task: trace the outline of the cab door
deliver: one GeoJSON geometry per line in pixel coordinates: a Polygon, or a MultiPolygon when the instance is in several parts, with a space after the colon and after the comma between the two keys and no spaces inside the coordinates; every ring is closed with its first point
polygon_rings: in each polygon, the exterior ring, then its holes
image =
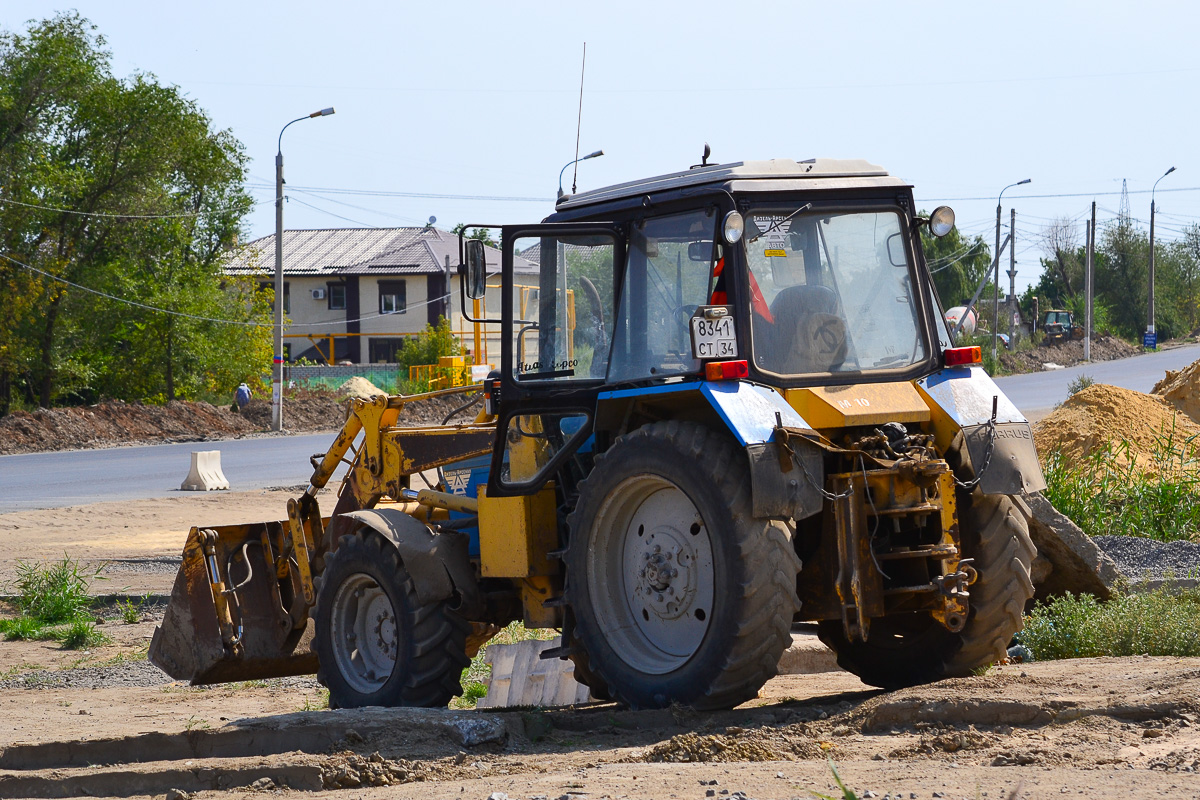
{"type": "Polygon", "coordinates": [[[530,495],[544,486],[566,460],[591,441],[597,395],[604,384],[612,348],[613,332],[626,247],[622,228],[608,222],[509,226],[502,227],[502,311],[499,398],[493,400],[498,415],[497,444],[489,477],[488,496],[530,495]]]}

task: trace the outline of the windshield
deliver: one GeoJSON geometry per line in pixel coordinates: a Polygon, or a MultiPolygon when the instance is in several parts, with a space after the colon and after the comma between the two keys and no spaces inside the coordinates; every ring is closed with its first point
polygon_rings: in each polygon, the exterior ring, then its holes
{"type": "Polygon", "coordinates": [[[746,214],[746,254],[749,267],[754,359],[760,370],[786,375],[900,369],[927,359],[927,349],[917,312],[902,217],[896,212],[797,214],[796,207],[759,207],[746,214]]]}

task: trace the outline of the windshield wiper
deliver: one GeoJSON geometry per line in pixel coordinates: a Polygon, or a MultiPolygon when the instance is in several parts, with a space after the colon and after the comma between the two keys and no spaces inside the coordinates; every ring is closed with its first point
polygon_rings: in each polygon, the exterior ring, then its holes
{"type": "Polygon", "coordinates": [[[759,239],[777,228],[784,223],[788,221],[801,212],[811,208],[813,203],[809,202],[793,211],[792,213],[776,222],[766,229],[747,241],[747,244],[753,243],[759,239]]]}

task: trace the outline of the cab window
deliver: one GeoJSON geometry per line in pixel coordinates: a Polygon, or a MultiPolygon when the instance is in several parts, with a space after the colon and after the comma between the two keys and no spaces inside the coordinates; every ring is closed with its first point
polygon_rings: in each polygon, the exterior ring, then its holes
{"type": "Polygon", "coordinates": [[[631,233],[608,379],[616,381],[690,373],[699,370],[699,363],[692,357],[689,320],[698,306],[708,304],[714,281],[714,235],[717,217],[713,209],[649,219],[634,225],[631,233]]]}

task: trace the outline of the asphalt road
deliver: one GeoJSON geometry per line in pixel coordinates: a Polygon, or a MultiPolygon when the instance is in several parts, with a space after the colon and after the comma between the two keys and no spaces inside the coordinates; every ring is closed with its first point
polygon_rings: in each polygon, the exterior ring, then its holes
{"type": "MultiPolygon", "coordinates": [[[[306,484],[312,472],[309,457],[327,449],[336,434],[330,433],[205,442],[0,456],[0,513],[41,508],[55,508],[97,502],[162,497],[178,492],[189,471],[191,451],[220,450],[222,470],[234,491],[306,484]]],[[[340,480],[344,467],[335,477],[340,480]]]]}
{"type": "Polygon", "coordinates": [[[1200,344],[1184,346],[1123,359],[1079,365],[1063,369],[997,378],[996,382],[1014,404],[1030,419],[1037,420],[1049,413],[1055,406],[1066,399],[1068,383],[1082,375],[1089,375],[1094,381],[1148,393],[1157,381],[1163,378],[1166,370],[1178,370],[1200,359],[1200,344]]]}
{"type": "MultiPolygon", "coordinates": [[[[222,467],[233,491],[305,484],[311,474],[309,456],[325,450],[333,440],[334,433],[275,437],[264,437],[226,441],[0,456],[0,513],[41,508],[55,508],[97,502],[162,497],[176,493],[187,474],[192,450],[220,450],[222,467]]],[[[1098,381],[1146,392],[1170,369],[1179,369],[1200,358],[1200,345],[1191,345],[1136,357],[997,379],[999,386],[1030,419],[1040,419],[1066,398],[1068,383],[1083,373],[1098,381]]]]}

